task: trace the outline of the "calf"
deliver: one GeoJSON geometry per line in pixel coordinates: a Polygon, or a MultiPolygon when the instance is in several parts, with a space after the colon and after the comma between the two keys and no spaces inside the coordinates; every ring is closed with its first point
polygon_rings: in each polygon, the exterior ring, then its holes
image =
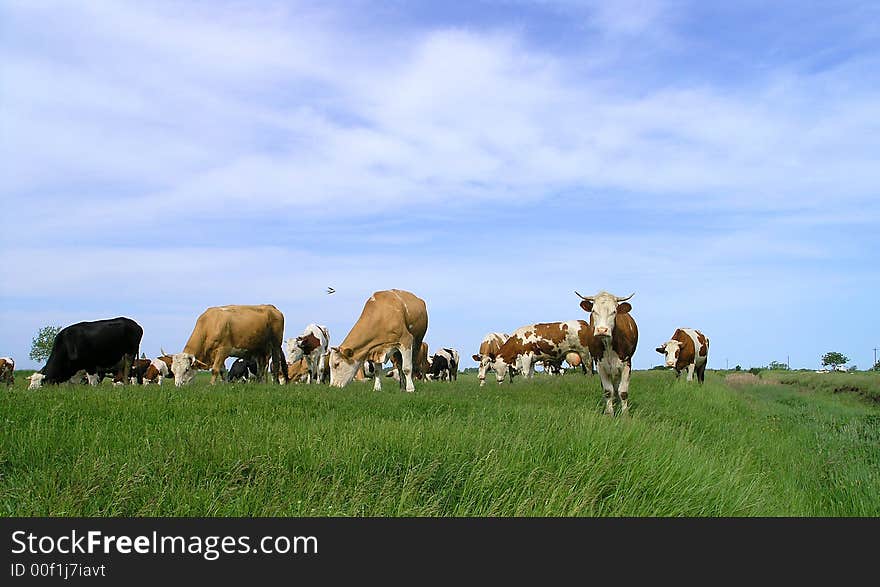
{"type": "Polygon", "coordinates": [[[580,307],[585,311],[590,313],[590,337],[589,348],[591,356],[596,358],[606,401],[605,414],[614,415],[614,400],[616,395],[621,401],[621,416],[628,415],[628,393],[631,371],[631,361],[637,345],[638,331],[636,323],[630,314],[632,307],[627,301],[634,296],[620,297],[602,291],[594,296],[585,297],[575,292],[581,299],[580,307]]]}
{"type": "Polygon", "coordinates": [[[257,361],[253,359],[249,359],[237,358],[232,364],[229,370],[227,380],[229,382],[233,382],[238,380],[249,381],[253,379],[257,379],[259,375],[257,361]]]}
{"type": "Polygon", "coordinates": [[[15,365],[14,360],[10,357],[0,357],[0,382],[4,382],[8,386],[14,385],[14,369],[15,365]]]}
{"type": "Polygon", "coordinates": [[[709,340],[705,335],[696,329],[686,328],[677,328],[671,339],[658,346],[655,350],[664,356],[666,366],[675,370],[677,379],[680,375],[682,370],[687,369],[687,381],[692,381],[695,371],[699,383],[703,384],[708,356],[709,340]]]}

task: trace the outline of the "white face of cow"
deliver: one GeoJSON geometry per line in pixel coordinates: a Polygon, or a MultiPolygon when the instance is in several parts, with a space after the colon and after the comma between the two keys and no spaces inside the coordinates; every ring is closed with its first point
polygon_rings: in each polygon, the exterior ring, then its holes
{"type": "Polygon", "coordinates": [[[664,343],[655,350],[665,356],[665,363],[667,367],[675,367],[678,359],[681,348],[681,344],[679,341],[671,340],[664,343]]]}
{"type": "Polygon", "coordinates": [[[32,390],[40,388],[45,377],[45,375],[41,373],[34,373],[28,377],[29,383],[28,389],[32,390]]]}
{"type": "Polygon", "coordinates": [[[620,298],[606,292],[601,292],[594,297],[584,298],[581,296],[583,300],[580,305],[583,309],[591,314],[591,320],[594,330],[593,335],[597,337],[608,338],[612,336],[618,312],[629,312],[633,307],[624,300],[631,298],[633,294],[625,298],[620,298]]]}
{"type": "Polygon", "coordinates": [[[514,377],[519,371],[519,359],[515,365],[508,364],[505,360],[500,357],[496,357],[494,360],[490,360],[487,369],[491,368],[495,371],[496,381],[500,385],[509,376],[512,383],[514,378],[514,377]]]}
{"type": "MultiPolygon", "coordinates": [[[[357,362],[353,359],[351,349],[344,349],[332,348],[330,351],[329,361],[330,371],[330,386],[342,388],[352,381],[357,371],[358,366],[357,362]]],[[[365,363],[365,374],[367,369],[365,363]]]]}
{"type": "Polygon", "coordinates": [[[473,359],[479,363],[478,378],[479,379],[481,386],[484,382],[487,374],[491,364],[491,359],[488,355],[484,356],[477,355],[473,355],[473,359]]]}
{"type": "Polygon", "coordinates": [[[174,376],[175,386],[179,387],[183,385],[187,384],[193,380],[197,372],[196,359],[194,355],[189,353],[180,353],[173,355],[171,370],[174,376]]]}

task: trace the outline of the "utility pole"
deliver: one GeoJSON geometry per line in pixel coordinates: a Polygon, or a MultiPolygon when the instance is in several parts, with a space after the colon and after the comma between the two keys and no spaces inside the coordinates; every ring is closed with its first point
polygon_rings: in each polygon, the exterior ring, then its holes
{"type": "Polygon", "coordinates": [[[787,370],[790,370],[790,355],[787,355],[787,370]]]}
{"type": "Polygon", "coordinates": [[[874,353],[874,362],[872,365],[872,370],[877,364],[877,354],[878,348],[876,347],[873,349],[874,353]]]}
{"type": "Polygon", "coordinates": [[[725,360],[726,366],[725,370],[729,370],[729,362],[727,358],[725,360]]]}

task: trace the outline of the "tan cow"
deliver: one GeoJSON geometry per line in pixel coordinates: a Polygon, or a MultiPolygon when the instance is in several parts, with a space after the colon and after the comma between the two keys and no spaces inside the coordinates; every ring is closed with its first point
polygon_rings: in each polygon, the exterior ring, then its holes
{"type": "Polygon", "coordinates": [[[289,383],[294,383],[309,382],[309,363],[305,357],[300,357],[302,358],[287,364],[287,374],[289,383]]]}
{"type": "Polygon", "coordinates": [[[606,403],[605,414],[614,416],[614,396],[619,397],[621,404],[621,416],[628,415],[628,393],[631,371],[631,361],[638,342],[638,331],[636,323],[630,314],[632,307],[627,301],[634,296],[618,297],[603,290],[594,296],[585,297],[575,292],[582,300],[579,304],[583,310],[590,313],[590,323],[592,339],[590,343],[590,353],[597,361],[598,371],[603,387],[606,403]]]}
{"type": "Polygon", "coordinates": [[[488,371],[492,366],[493,359],[489,356],[494,356],[505,342],[509,339],[510,335],[506,333],[493,332],[487,334],[481,342],[479,349],[479,353],[472,355],[473,360],[479,364],[478,377],[481,387],[485,386],[485,379],[488,371]]]}
{"type": "Polygon", "coordinates": [[[173,355],[172,366],[176,386],[184,385],[193,379],[198,369],[211,370],[211,384],[215,383],[225,370],[224,362],[229,356],[254,359],[257,363],[259,381],[264,379],[270,360],[273,368],[272,380],[287,381],[287,364],[281,347],[284,328],[284,316],[273,304],[257,305],[229,305],[209,308],[199,316],[193,331],[182,352],[173,355]]]}
{"type": "MultiPolygon", "coordinates": [[[[376,292],[368,299],[357,322],[339,346],[330,349],[330,386],[344,387],[352,380],[359,366],[367,360],[375,361],[377,373],[383,364],[396,350],[402,354],[400,383],[409,393],[415,390],[412,377],[414,358],[420,348],[427,329],[428,319],[426,305],[424,301],[408,291],[394,289],[376,292]]],[[[381,390],[381,377],[377,375],[374,379],[374,389],[381,390]]]]}
{"type": "Polygon", "coordinates": [[[7,386],[14,385],[14,375],[15,361],[10,357],[0,357],[0,382],[4,382],[7,386]]]}
{"type": "Polygon", "coordinates": [[[675,370],[677,379],[680,375],[682,370],[687,369],[687,381],[692,381],[695,371],[699,383],[703,384],[708,356],[709,340],[705,335],[696,329],[688,328],[677,328],[670,340],[657,347],[656,351],[664,356],[666,366],[675,370]]]}

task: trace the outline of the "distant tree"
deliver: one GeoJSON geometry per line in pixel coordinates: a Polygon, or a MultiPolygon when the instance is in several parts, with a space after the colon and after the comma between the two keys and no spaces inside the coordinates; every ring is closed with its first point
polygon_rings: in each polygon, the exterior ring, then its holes
{"type": "Polygon", "coordinates": [[[735,371],[741,371],[742,369],[741,365],[737,364],[735,367],[735,371]]]}
{"type": "Polygon", "coordinates": [[[858,371],[858,367],[855,365],[853,365],[847,369],[850,372],[856,372],[858,371]]]}
{"type": "Polygon", "coordinates": [[[759,375],[761,371],[761,368],[753,367],[749,369],[748,372],[754,375],[759,375]]]}
{"type": "Polygon", "coordinates": [[[659,365],[655,366],[654,366],[649,370],[665,370],[668,368],[664,365],[659,365]]]}
{"type": "Polygon", "coordinates": [[[848,362],[849,359],[841,353],[837,352],[827,352],[822,358],[822,366],[829,366],[833,369],[836,369],[839,365],[843,365],[848,362]]]}
{"type": "Polygon", "coordinates": [[[47,325],[39,330],[37,334],[32,340],[32,346],[29,354],[29,358],[35,361],[42,362],[46,360],[50,355],[56,337],[61,328],[60,326],[55,326],[47,325]]]}
{"type": "Polygon", "coordinates": [[[788,370],[789,366],[785,363],[780,362],[776,361],[771,361],[768,367],[771,370],[788,370]]]}

